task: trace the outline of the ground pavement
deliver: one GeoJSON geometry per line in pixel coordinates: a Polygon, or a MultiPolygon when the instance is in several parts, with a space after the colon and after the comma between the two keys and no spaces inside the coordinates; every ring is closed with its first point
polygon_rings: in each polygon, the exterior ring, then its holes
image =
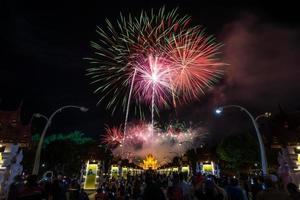
{"type": "Polygon", "coordinates": [[[86,191],[88,195],[90,200],[94,200],[95,199],[96,191],[94,190],[86,190],[86,191]]]}

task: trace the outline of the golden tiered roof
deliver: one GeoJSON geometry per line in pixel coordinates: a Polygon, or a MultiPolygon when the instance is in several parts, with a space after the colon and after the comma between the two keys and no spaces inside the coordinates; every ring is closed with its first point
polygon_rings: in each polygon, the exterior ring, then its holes
{"type": "Polygon", "coordinates": [[[143,159],[143,163],[142,166],[144,170],[150,170],[148,169],[156,170],[158,167],[158,162],[154,157],[152,154],[148,154],[144,160],[143,159]]]}

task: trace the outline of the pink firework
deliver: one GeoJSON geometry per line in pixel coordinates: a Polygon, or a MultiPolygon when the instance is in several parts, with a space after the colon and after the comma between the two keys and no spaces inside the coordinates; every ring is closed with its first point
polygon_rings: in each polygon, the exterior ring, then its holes
{"type": "Polygon", "coordinates": [[[116,127],[108,128],[107,126],[106,130],[106,134],[105,134],[102,139],[103,143],[104,143],[109,146],[113,147],[117,145],[122,143],[122,138],[123,140],[122,133],[122,132],[120,128],[116,127]]]}
{"type": "Polygon", "coordinates": [[[145,102],[149,104],[154,100],[156,106],[167,105],[170,92],[170,73],[171,73],[167,59],[162,57],[149,55],[146,59],[141,59],[141,61],[136,64],[136,75],[134,83],[134,92],[136,97],[141,101],[145,102]]]}
{"type": "Polygon", "coordinates": [[[152,127],[150,124],[145,124],[147,123],[138,122],[140,123],[135,123],[135,124],[128,127],[128,136],[126,136],[125,140],[130,143],[133,144],[138,144],[146,142],[151,138],[152,132],[153,132],[152,127]]]}
{"type": "Polygon", "coordinates": [[[153,126],[148,123],[140,122],[138,123],[131,123],[128,125],[126,137],[122,141],[122,145],[115,145],[112,149],[113,154],[119,156],[123,158],[128,158],[129,153],[131,157],[139,158],[143,158],[150,153],[154,155],[160,162],[166,158],[170,160],[177,155],[181,155],[185,152],[190,149],[195,148],[200,145],[205,138],[207,133],[206,130],[200,127],[194,128],[183,129],[170,126],[167,130],[163,130],[156,127],[153,131],[153,126]]]}
{"type": "Polygon", "coordinates": [[[169,105],[171,101],[173,105],[176,106],[176,102],[182,103],[191,101],[198,98],[213,86],[221,77],[223,73],[223,67],[226,64],[218,60],[218,55],[221,44],[215,42],[214,37],[207,37],[199,27],[194,28],[183,31],[175,37],[176,36],[170,36],[166,45],[160,45],[155,49],[149,50],[149,56],[140,56],[144,58],[139,60],[135,65],[136,73],[133,86],[135,97],[141,102],[145,102],[150,104],[154,97],[154,103],[156,107],[160,107],[169,105]]]}
{"type": "Polygon", "coordinates": [[[91,65],[86,74],[91,78],[93,84],[98,84],[94,93],[102,93],[99,102],[107,100],[107,108],[111,108],[113,111],[120,106],[126,110],[126,117],[124,128],[126,130],[129,108],[134,105],[141,111],[141,103],[151,104],[155,109],[168,105],[173,105],[185,103],[198,98],[204,93],[212,88],[215,83],[220,79],[223,71],[221,67],[225,65],[219,61],[217,55],[221,45],[215,41],[213,37],[205,35],[203,29],[198,26],[194,26],[190,23],[191,19],[189,16],[180,16],[177,12],[177,8],[167,13],[164,7],[157,11],[146,12],[142,11],[140,15],[135,17],[130,15],[128,17],[121,15],[119,19],[114,23],[106,19],[107,29],[98,27],[97,32],[100,38],[97,42],[92,42],[91,45],[95,50],[93,57],[88,59],[91,65]]]}

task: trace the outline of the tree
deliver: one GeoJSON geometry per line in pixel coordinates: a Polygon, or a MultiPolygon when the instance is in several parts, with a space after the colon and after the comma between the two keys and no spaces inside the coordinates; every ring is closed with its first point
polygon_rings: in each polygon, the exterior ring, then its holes
{"type": "Polygon", "coordinates": [[[258,162],[259,154],[259,150],[257,142],[254,136],[249,134],[240,134],[236,135],[231,135],[227,137],[218,145],[217,150],[217,154],[220,159],[221,160],[225,161],[225,168],[230,169],[238,172],[242,169],[246,169],[253,165],[256,162],[258,162]]]}
{"type": "MultiPolygon", "coordinates": [[[[45,138],[43,148],[42,150],[41,165],[42,172],[49,170],[57,172],[61,172],[68,176],[77,175],[81,168],[82,164],[85,160],[92,146],[97,146],[96,142],[92,139],[85,136],[85,134],[79,131],[75,131],[70,133],[64,134],[56,134],[50,135],[45,138]]],[[[37,143],[39,140],[39,135],[33,135],[33,141],[37,143]]],[[[35,151],[35,147],[33,150],[35,151]]]]}
{"type": "Polygon", "coordinates": [[[193,170],[194,172],[196,168],[196,162],[198,161],[199,157],[197,153],[197,151],[198,153],[197,148],[193,149],[191,149],[187,151],[185,155],[187,156],[188,161],[191,166],[193,170]]]}
{"type": "Polygon", "coordinates": [[[82,165],[83,160],[83,156],[87,153],[87,149],[88,149],[87,145],[83,145],[75,144],[73,141],[65,139],[67,140],[57,140],[50,143],[43,149],[42,156],[42,161],[45,165],[44,168],[48,170],[52,170],[56,172],[61,172],[69,176],[75,175],[79,172],[82,165]]]}
{"type": "MultiPolygon", "coordinates": [[[[48,136],[45,138],[43,143],[44,147],[50,144],[51,143],[56,141],[69,140],[76,144],[85,144],[93,141],[92,140],[91,138],[85,136],[85,134],[80,131],[74,131],[73,132],[66,134],[62,133],[58,134],[55,134],[48,136]]],[[[38,134],[36,134],[32,136],[32,140],[37,143],[40,139],[40,135],[38,134]]]]}

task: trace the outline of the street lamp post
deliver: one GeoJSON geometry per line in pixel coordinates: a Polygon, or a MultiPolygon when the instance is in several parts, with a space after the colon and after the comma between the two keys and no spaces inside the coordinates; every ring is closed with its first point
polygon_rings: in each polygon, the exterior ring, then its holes
{"type": "Polygon", "coordinates": [[[41,118],[47,119],[46,120],[47,122],[44,128],[39,141],[35,156],[34,164],[32,174],[37,175],[38,175],[39,171],[40,160],[42,147],[46,133],[51,124],[53,117],[58,113],[65,109],[70,108],[76,108],[83,112],[87,112],[88,110],[87,108],[78,106],[70,105],[66,105],[68,106],[64,106],[58,109],[51,114],[49,118],[48,118],[44,115],[38,113],[34,115],[34,117],[41,118]]]}
{"type": "Polygon", "coordinates": [[[268,118],[272,115],[271,114],[270,112],[266,112],[266,113],[258,115],[255,119],[255,120],[257,123],[259,119],[264,118],[268,118]]]}
{"type": "Polygon", "coordinates": [[[258,127],[257,120],[261,117],[269,117],[270,115],[270,113],[266,113],[255,118],[253,116],[247,109],[241,106],[237,105],[225,105],[227,106],[223,106],[216,109],[215,111],[217,114],[221,114],[224,108],[239,108],[240,110],[245,112],[250,118],[254,126],[258,140],[259,144],[261,161],[262,169],[263,176],[264,176],[268,175],[267,162],[265,150],[264,144],[262,139],[261,134],[258,127]]]}

